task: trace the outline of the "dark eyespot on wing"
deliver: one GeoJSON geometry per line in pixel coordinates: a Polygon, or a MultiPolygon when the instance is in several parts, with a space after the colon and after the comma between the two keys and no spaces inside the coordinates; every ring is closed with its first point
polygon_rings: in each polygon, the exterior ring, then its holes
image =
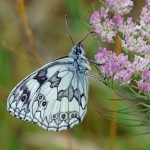
{"type": "Polygon", "coordinates": [[[37,99],[39,101],[41,101],[45,99],[45,96],[42,94],[38,94],[37,99]]]}
{"type": "Polygon", "coordinates": [[[30,90],[26,87],[24,85],[24,90],[22,87],[23,92],[21,96],[20,95],[20,100],[25,104],[27,104],[28,101],[30,96],[30,90]]]}
{"type": "Polygon", "coordinates": [[[45,108],[47,104],[47,101],[42,101],[41,104],[43,108],[45,108]]]}

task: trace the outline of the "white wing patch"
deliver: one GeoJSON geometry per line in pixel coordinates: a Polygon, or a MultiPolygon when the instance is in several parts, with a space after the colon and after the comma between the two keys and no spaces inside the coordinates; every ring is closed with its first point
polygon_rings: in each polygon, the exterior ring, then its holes
{"type": "Polygon", "coordinates": [[[85,115],[87,110],[88,92],[87,78],[85,74],[80,72],[74,65],[74,59],[69,57],[59,59],[46,65],[33,73],[27,77],[22,81],[13,89],[8,98],[7,107],[8,111],[13,115],[20,119],[32,122],[47,130],[59,131],[71,128],[82,121],[85,115]]]}

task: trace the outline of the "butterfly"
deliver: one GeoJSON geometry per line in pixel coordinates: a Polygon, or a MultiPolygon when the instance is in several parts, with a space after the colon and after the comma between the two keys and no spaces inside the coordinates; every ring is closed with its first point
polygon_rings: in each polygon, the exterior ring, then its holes
{"type": "Polygon", "coordinates": [[[10,94],[8,98],[7,105],[7,110],[14,116],[20,119],[31,122],[36,124],[44,129],[49,130],[59,131],[69,129],[78,124],[82,121],[87,111],[88,95],[88,79],[86,74],[90,68],[88,59],[85,56],[85,50],[80,41],[78,44],[74,46],[68,56],[63,57],[50,62],[41,68],[34,72],[29,75],[18,84],[15,87],[10,94]]]}

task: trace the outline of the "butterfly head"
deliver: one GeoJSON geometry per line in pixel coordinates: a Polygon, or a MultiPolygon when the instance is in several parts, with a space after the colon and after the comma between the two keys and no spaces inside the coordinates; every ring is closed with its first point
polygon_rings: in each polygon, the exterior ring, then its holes
{"type": "Polygon", "coordinates": [[[70,53],[69,52],[69,56],[73,57],[74,58],[78,58],[82,57],[80,58],[84,57],[85,53],[85,50],[81,43],[78,44],[74,46],[73,47],[70,53]]]}

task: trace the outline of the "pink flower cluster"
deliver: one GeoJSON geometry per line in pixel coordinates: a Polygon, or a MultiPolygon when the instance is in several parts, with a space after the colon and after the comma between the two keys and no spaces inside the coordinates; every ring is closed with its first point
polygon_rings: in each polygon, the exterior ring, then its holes
{"type": "Polygon", "coordinates": [[[141,35],[148,40],[149,43],[150,41],[150,0],[147,0],[147,5],[145,5],[142,9],[140,16],[140,21],[141,31],[141,35]]]}
{"type": "Polygon", "coordinates": [[[90,20],[90,24],[93,29],[96,33],[98,37],[104,41],[106,41],[110,43],[114,42],[113,41],[113,37],[115,37],[117,33],[117,27],[121,24],[122,24],[123,21],[120,15],[116,14],[116,16],[115,14],[111,20],[109,17],[109,9],[106,9],[102,7],[101,9],[101,13],[98,11],[94,11],[92,15],[91,16],[90,20]]]}
{"type": "MultiPolygon", "coordinates": [[[[146,6],[142,8],[142,11],[140,17],[140,24],[133,22],[132,17],[128,17],[126,20],[118,14],[111,15],[111,18],[110,16],[110,12],[108,8],[106,9],[102,7],[100,12],[98,11],[94,11],[90,19],[90,24],[92,28],[92,30],[96,32],[96,36],[99,37],[102,42],[104,41],[109,43],[113,43],[115,41],[113,40],[116,35],[121,35],[121,39],[122,47],[126,54],[127,51],[140,55],[143,55],[144,53],[148,53],[148,52],[150,48],[150,4],[149,0],[147,0],[147,4],[146,6]]],[[[115,0],[115,2],[118,3],[122,1],[123,5],[124,4],[122,0],[120,1],[115,0]]],[[[114,0],[109,0],[106,2],[113,2],[114,0]]],[[[128,2],[126,3],[129,3],[129,1],[127,0],[128,2]]]]}
{"type": "Polygon", "coordinates": [[[109,8],[110,8],[116,13],[122,15],[128,14],[131,10],[132,9],[134,4],[132,0],[105,0],[105,1],[109,8]]]}
{"type": "Polygon", "coordinates": [[[150,46],[147,39],[145,37],[146,34],[150,36],[150,33],[149,35],[147,31],[145,35],[145,33],[144,29],[142,29],[143,27],[142,26],[137,24],[133,22],[131,16],[129,19],[128,17],[126,21],[124,21],[124,22],[118,29],[119,32],[122,33],[123,36],[121,41],[122,43],[122,47],[124,51],[129,51],[139,55],[143,55],[143,54],[148,52],[150,50],[150,46]]]}
{"type": "Polygon", "coordinates": [[[134,59],[131,64],[131,69],[133,73],[137,73],[142,72],[142,71],[147,69],[149,64],[150,64],[150,59],[145,57],[144,59],[143,57],[136,55],[134,55],[134,59]]]}
{"type": "Polygon", "coordinates": [[[97,54],[95,56],[95,60],[101,64],[103,64],[99,66],[100,71],[103,75],[107,81],[114,79],[113,80],[117,83],[115,84],[126,83],[130,83],[130,80],[132,76],[132,71],[130,70],[131,64],[128,60],[128,55],[121,54],[117,56],[116,57],[116,53],[113,52],[106,49],[107,48],[101,48],[101,46],[98,50],[97,54]]]}
{"type": "Polygon", "coordinates": [[[150,48],[150,0],[146,0],[147,4],[143,7],[140,15],[140,30],[141,36],[142,36],[144,40],[142,40],[146,43],[141,43],[142,45],[146,47],[147,45],[147,47],[144,54],[143,55],[143,62],[145,58],[145,62],[144,64],[148,64],[144,66],[142,63],[140,63],[142,68],[142,64],[143,65],[143,69],[141,75],[142,73],[141,78],[141,80],[139,81],[137,81],[137,85],[139,89],[145,93],[146,95],[148,94],[149,96],[150,92],[150,73],[149,69],[150,69],[149,67],[150,63],[150,52],[149,54],[150,48]]]}
{"type": "Polygon", "coordinates": [[[139,81],[137,81],[138,88],[142,91],[146,93],[144,94],[150,94],[150,71],[146,70],[145,69],[142,73],[142,79],[139,81]]]}
{"type": "Polygon", "coordinates": [[[131,10],[133,6],[133,0],[105,0],[106,4],[107,4],[108,8],[101,8],[100,11],[94,11],[90,19],[90,25],[92,30],[95,31],[96,35],[100,40],[100,42],[104,42],[113,43],[114,41],[114,37],[119,36],[122,45],[122,49],[121,54],[117,56],[115,52],[108,50],[105,48],[100,46],[96,55],[95,56],[95,60],[100,63],[99,70],[106,82],[112,80],[114,81],[116,85],[123,84],[125,83],[138,88],[146,94],[150,94],[150,0],[146,0],[146,5],[141,9],[141,13],[139,17],[139,21],[135,22],[133,21],[132,17],[127,17],[126,19],[120,15],[128,14],[131,10]],[[113,10],[114,14],[109,10],[113,10]]]}
{"type": "Polygon", "coordinates": [[[131,17],[128,17],[126,21],[125,19],[123,23],[118,29],[118,31],[123,34],[122,41],[121,39],[122,45],[123,50],[128,51],[130,51],[134,53],[142,56],[143,55],[149,52],[150,48],[150,43],[149,45],[150,39],[150,0],[147,0],[147,4],[143,7],[140,16],[140,23],[138,24],[134,22],[133,22],[131,17]]]}

